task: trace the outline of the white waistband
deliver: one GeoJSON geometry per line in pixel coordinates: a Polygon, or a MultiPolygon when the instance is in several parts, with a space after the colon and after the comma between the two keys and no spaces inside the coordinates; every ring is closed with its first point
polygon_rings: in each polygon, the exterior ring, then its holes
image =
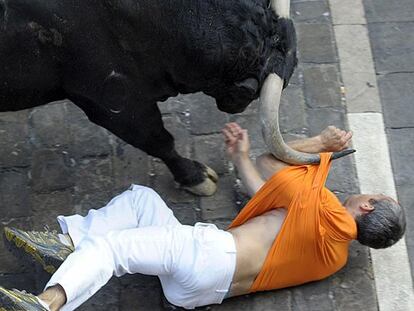
{"type": "Polygon", "coordinates": [[[223,258],[223,266],[226,267],[226,273],[224,273],[222,278],[220,282],[219,281],[215,290],[216,294],[216,303],[220,303],[228,296],[236,267],[236,263],[237,251],[235,241],[233,236],[230,232],[218,229],[216,225],[207,223],[196,223],[195,226],[197,228],[209,228],[204,232],[208,232],[208,237],[214,240],[214,247],[222,249],[228,255],[223,258]]]}

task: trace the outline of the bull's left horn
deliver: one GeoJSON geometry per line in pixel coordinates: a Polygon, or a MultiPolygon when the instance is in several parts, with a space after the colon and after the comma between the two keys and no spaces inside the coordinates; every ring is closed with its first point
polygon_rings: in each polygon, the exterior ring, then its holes
{"type": "MultiPolygon", "coordinates": [[[[294,164],[311,164],[320,162],[320,156],[317,154],[311,154],[299,152],[289,147],[284,141],[279,129],[279,109],[281,96],[283,85],[283,81],[277,74],[271,73],[266,79],[262,87],[260,97],[261,102],[260,109],[260,116],[262,123],[262,131],[265,142],[273,155],[277,158],[287,163],[294,164]]],[[[270,0],[270,6],[271,8],[279,18],[290,19],[290,0],[270,0]]],[[[332,154],[331,159],[336,159],[354,152],[354,150],[345,150],[345,151],[332,154]]]]}
{"type": "MultiPolygon", "coordinates": [[[[300,152],[297,151],[288,146],[284,141],[279,128],[279,109],[283,85],[283,80],[276,74],[270,74],[266,79],[262,87],[260,97],[260,117],[262,124],[262,132],[264,140],[270,151],[275,157],[283,161],[283,162],[295,165],[306,164],[315,164],[320,162],[320,158],[319,154],[312,154],[300,152]]],[[[334,152],[331,157],[332,160],[338,159],[344,156],[354,153],[356,150],[351,149],[338,152],[334,152]]]]}
{"type": "Polygon", "coordinates": [[[290,0],[271,0],[270,5],[273,10],[279,17],[286,18],[290,18],[290,0]]]}
{"type": "Polygon", "coordinates": [[[311,154],[299,152],[289,147],[284,141],[279,129],[279,109],[281,96],[283,85],[283,80],[276,74],[271,73],[266,79],[262,87],[260,97],[261,104],[260,105],[260,117],[262,124],[262,132],[264,140],[270,151],[275,157],[287,163],[294,164],[303,164],[320,163],[320,156],[317,154],[311,154]]]}

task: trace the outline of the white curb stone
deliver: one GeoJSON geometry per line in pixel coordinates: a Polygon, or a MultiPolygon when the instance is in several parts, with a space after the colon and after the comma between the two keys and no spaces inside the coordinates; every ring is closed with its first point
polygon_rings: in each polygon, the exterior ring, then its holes
{"type": "MultiPolygon", "coordinates": [[[[337,44],[342,76],[347,104],[349,127],[354,132],[353,146],[357,151],[355,158],[357,172],[361,193],[381,193],[397,198],[381,107],[370,44],[362,0],[350,0],[346,1],[334,0],[329,0],[333,20],[335,37],[337,44]]],[[[414,310],[414,293],[407,249],[404,238],[399,243],[388,249],[371,251],[379,311],[409,311],[414,310]]]]}

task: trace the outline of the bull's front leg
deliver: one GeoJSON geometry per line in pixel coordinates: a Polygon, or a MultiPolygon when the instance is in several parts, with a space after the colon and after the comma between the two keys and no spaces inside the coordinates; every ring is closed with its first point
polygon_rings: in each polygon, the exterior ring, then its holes
{"type": "Polygon", "coordinates": [[[196,161],[182,157],[176,150],[174,144],[174,137],[165,129],[158,106],[155,103],[145,104],[145,110],[140,104],[140,112],[130,112],[134,115],[133,124],[131,124],[130,129],[126,134],[120,137],[134,146],[141,149],[150,155],[161,159],[167,166],[173,175],[175,180],[185,189],[197,195],[206,196],[213,195],[217,187],[218,176],[214,170],[207,166],[196,161]]]}
{"type": "MultiPolygon", "coordinates": [[[[174,148],[173,149],[162,154],[155,155],[164,161],[174,176],[174,179],[186,190],[194,194],[202,196],[209,196],[214,194],[217,188],[216,184],[218,181],[218,176],[215,171],[206,165],[183,157],[178,154],[174,148]]],[[[148,153],[152,155],[149,151],[148,153]]]]}
{"type": "Polygon", "coordinates": [[[138,103],[123,105],[119,103],[123,101],[129,102],[124,92],[122,101],[118,100],[112,96],[104,96],[102,102],[98,104],[77,96],[71,100],[85,111],[91,121],[107,129],[131,145],[144,151],[150,155],[161,159],[167,166],[173,175],[175,180],[186,190],[198,195],[205,196],[210,196],[216,191],[218,178],[217,174],[209,167],[196,161],[191,160],[183,157],[175,150],[174,141],[174,137],[165,129],[160,111],[156,103],[138,103]],[[108,105],[108,99],[117,105],[110,103],[108,105]]]}

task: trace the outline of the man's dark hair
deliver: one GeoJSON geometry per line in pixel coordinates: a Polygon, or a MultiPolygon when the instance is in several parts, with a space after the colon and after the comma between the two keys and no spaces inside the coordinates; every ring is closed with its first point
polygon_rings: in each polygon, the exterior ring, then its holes
{"type": "Polygon", "coordinates": [[[358,216],[356,220],[358,230],[357,239],[361,244],[377,249],[382,248],[386,248],[396,243],[404,234],[406,226],[405,214],[403,208],[396,202],[390,199],[386,199],[378,200],[372,199],[368,201],[374,208],[374,210],[366,214],[358,216]]]}

